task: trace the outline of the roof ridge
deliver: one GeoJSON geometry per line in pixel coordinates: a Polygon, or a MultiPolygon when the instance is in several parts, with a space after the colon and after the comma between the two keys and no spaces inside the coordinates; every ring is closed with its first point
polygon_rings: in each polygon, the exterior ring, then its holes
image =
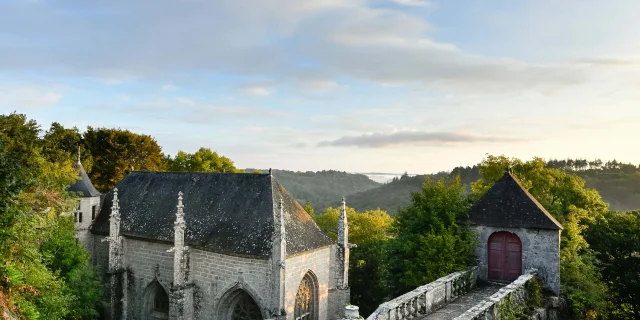
{"type": "Polygon", "coordinates": [[[536,206],[555,224],[562,230],[563,228],[561,224],[555,219],[541,203],[531,194],[511,172],[507,172],[506,174],[508,174],[518,185],[522,191],[526,194],[529,199],[533,201],[536,206]]]}

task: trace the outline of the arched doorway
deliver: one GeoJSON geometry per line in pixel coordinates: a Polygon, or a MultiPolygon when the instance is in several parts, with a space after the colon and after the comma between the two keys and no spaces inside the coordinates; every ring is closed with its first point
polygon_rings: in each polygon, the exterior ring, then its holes
{"type": "Polygon", "coordinates": [[[146,291],[145,296],[145,306],[144,311],[145,313],[143,319],[150,320],[160,320],[169,319],[169,297],[166,291],[158,281],[154,281],[153,283],[149,285],[146,291]]]}
{"type": "Polygon", "coordinates": [[[512,281],[518,278],[522,272],[522,245],[520,239],[514,233],[506,232],[496,232],[491,235],[488,240],[488,277],[490,280],[507,281],[512,281]]]}
{"type": "Polygon", "coordinates": [[[222,301],[219,315],[222,320],[261,320],[263,319],[261,311],[258,305],[252,297],[245,290],[237,289],[227,294],[226,294],[222,301]]]}
{"type": "Polygon", "coordinates": [[[295,320],[318,320],[318,284],[317,279],[313,273],[309,271],[303,278],[297,291],[295,305],[294,314],[295,320]]]}

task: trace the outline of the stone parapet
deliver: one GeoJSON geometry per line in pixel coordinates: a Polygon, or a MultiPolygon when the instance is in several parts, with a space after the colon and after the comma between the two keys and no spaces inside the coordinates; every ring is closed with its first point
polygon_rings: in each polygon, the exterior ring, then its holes
{"type": "Polygon", "coordinates": [[[526,303],[528,298],[526,284],[537,275],[537,270],[534,269],[527,272],[508,285],[502,288],[496,293],[468,310],[458,317],[454,318],[454,320],[494,320],[501,319],[504,310],[513,308],[513,306],[517,306],[526,303]]]}
{"type": "Polygon", "coordinates": [[[467,270],[453,273],[425,285],[417,288],[390,301],[381,304],[376,311],[367,318],[367,320],[409,320],[419,318],[429,314],[451,301],[467,292],[476,285],[478,267],[474,267],[467,270]]]}

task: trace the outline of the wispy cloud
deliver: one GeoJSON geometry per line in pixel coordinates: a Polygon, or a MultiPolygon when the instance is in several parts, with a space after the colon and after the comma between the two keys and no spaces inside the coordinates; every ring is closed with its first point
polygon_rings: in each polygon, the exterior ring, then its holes
{"type": "Polygon", "coordinates": [[[49,107],[55,105],[63,98],[63,94],[48,87],[39,85],[19,84],[4,84],[0,83],[0,108],[12,108],[16,109],[27,108],[40,108],[49,107]]]}
{"type": "Polygon", "coordinates": [[[160,88],[164,91],[173,91],[177,89],[177,87],[173,85],[165,85],[160,88]]]}
{"type": "Polygon", "coordinates": [[[358,136],[344,136],[334,140],[320,142],[318,146],[327,147],[325,146],[346,147],[352,146],[364,148],[381,148],[400,145],[414,145],[418,146],[433,145],[461,144],[482,143],[497,143],[525,141],[526,139],[507,137],[486,136],[482,135],[464,133],[448,132],[405,131],[397,131],[389,133],[375,133],[365,134],[358,136]]]}
{"type": "Polygon", "coordinates": [[[433,4],[429,1],[423,0],[391,0],[394,2],[402,5],[413,6],[429,6],[433,4]]]}
{"type": "Polygon", "coordinates": [[[268,88],[259,86],[251,86],[249,87],[245,87],[240,89],[239,91],[244,94],[254,96],[267,96],[271,94],[271,92],[268,88]]]}

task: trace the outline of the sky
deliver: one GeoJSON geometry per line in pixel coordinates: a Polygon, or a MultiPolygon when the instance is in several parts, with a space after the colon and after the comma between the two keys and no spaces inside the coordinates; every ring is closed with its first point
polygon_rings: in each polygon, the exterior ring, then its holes
{"type": "Polygon", "coordinates": [[[116,127],[153,136],[167,154],[207,147],[232,159],[238,168],[273,168],[295,170],[338,170],[352,172],[394,172],[429,173],[478,163],[488,154],[522,158],[603,158],[640,164],[640,17],[640,0],[487,0],[483,1],[437,0],[137,0],[0,0],[0,113],[22,112],[46,128],[54,121],[83,131],[88,127],[116,127]]]}

